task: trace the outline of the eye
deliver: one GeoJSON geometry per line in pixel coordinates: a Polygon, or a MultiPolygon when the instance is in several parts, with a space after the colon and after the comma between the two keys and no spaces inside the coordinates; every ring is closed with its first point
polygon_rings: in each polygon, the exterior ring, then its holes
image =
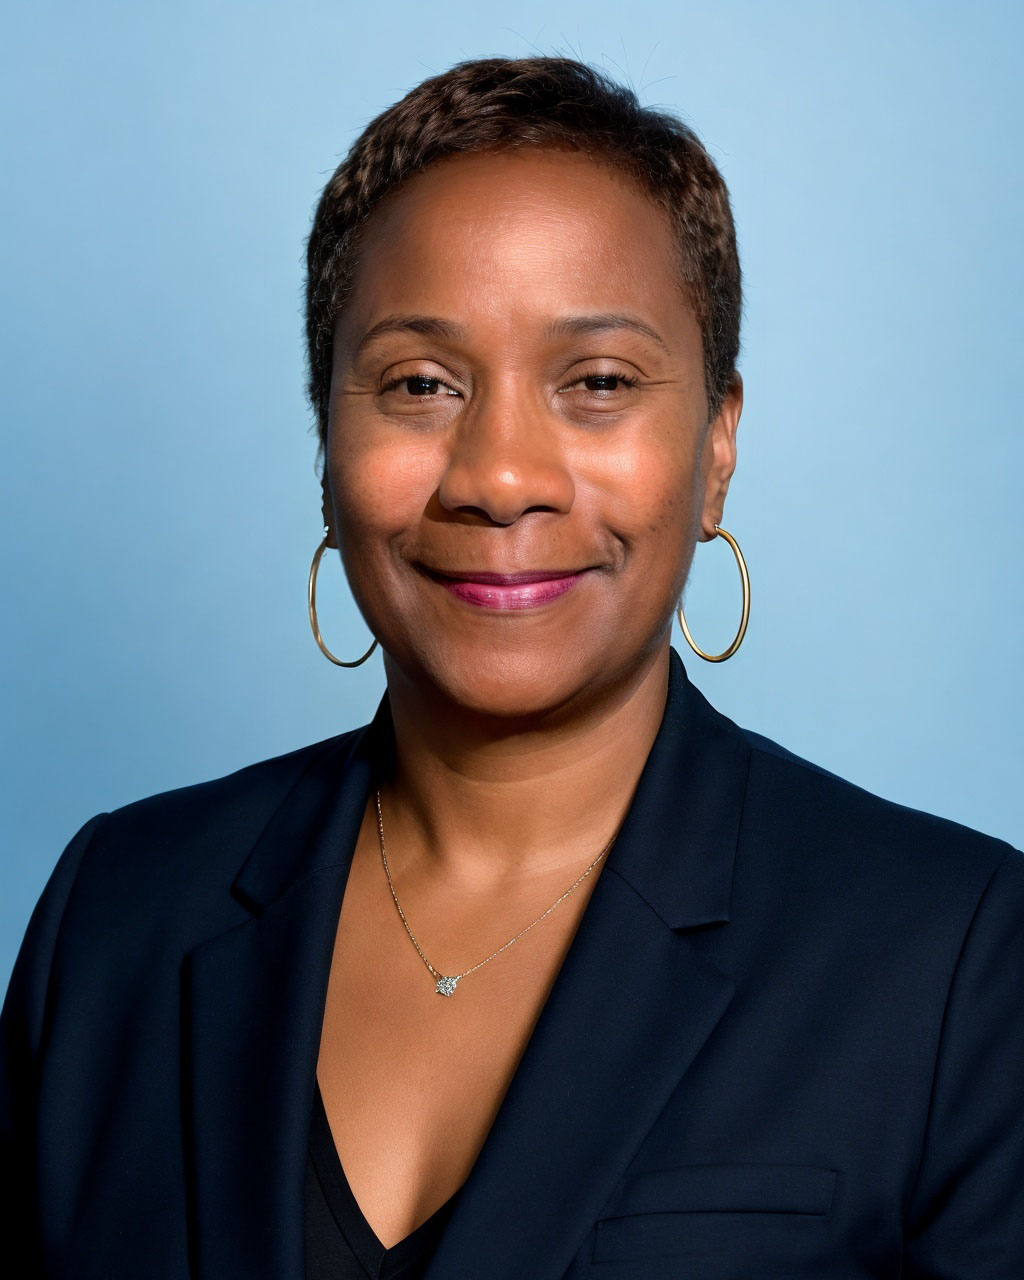
{"type": "Polygon", "coordinates": [[[560,391],[559,395],[581,386],[589,393],[596,395],[601,399],[608,399],[624,388],[633,388],[639,385],[639,378],[619,372],[596,372],[587,374],[560,391]]]}
{"type": "Polygon", "coordinates": [[[459,392],[439,377],[427,375],[414,374],[401,376],[393,379],[381,387],[381,394],[388,392],[405,385],[410,398],[425,399],[431,399],[437,396],[437,387],[445,387],[447,395],[459,396],[459,392]]]}

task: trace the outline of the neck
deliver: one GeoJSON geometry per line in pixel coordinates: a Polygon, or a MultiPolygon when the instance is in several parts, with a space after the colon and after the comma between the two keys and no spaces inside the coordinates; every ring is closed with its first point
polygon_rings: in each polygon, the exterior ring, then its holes
{"type": "Polygon", "coordinates": [[[503,885],[584,870],[613,836],[624,818],[662,718],[667,694],[669,649],[666,641],[645,664],[571,712],[514,724],[499,724],[454,706],[388,668],[389,701],[395,730],[396,764],[394,775],[383,783],[381,792],[389,861],[394,870],[417,870],[478,889],[499,890],[503,885]]]}

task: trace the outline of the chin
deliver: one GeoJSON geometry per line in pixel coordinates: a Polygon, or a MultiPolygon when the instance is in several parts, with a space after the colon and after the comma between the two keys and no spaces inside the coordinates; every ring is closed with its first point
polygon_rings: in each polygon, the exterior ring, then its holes
{"type": "Polygon", "coordinates": [[[550,716],[601,684],[603,664],[595,653],[593,662],[589,662],[578,646],[501,646],[491,643],[487,647],[451,645],[430,654],[409,655],[411,662],[398,661],[403,679],[415,686],[432,686],[435,697],[457,709],[485,718],[528,721],[550,716]]]}

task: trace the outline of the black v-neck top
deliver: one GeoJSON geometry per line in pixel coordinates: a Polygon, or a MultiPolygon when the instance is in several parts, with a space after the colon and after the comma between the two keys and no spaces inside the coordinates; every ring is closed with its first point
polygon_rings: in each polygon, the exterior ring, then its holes
{"type": "Polygon", "coordinates": [[[457,1191],[434,1214],[402,1240],[387,1250],[364,1216],[350,1188],[334,1142],[318,1083],[314,1092],[305,1193],[306,1280],[421,1280],[461,1191],[457,1191]]]}

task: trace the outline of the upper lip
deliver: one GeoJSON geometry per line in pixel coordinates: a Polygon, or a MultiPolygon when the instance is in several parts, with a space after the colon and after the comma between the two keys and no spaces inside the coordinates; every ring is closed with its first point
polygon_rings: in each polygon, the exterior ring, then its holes
{"type": "Polygon", "coordinates": [[[559,579],[574,576],[586,569],[533,570],[513,572],[503,572],[468,570],[464,571],[443,571],[424,566],[430,574],[450,580],[473,582],[489,585],[510,586],[559,579]]]}

